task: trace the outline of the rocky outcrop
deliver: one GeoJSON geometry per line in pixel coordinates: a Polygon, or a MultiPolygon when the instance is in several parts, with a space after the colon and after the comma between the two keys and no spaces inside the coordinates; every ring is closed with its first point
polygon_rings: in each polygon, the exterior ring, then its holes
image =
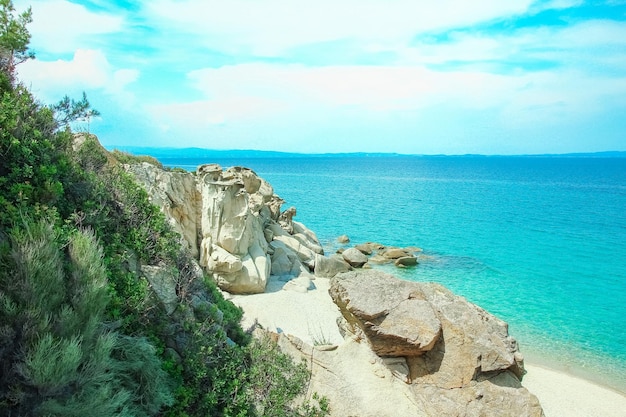
{"type": "Polygon", "coordinates": [[[265,203],[275,198],[273,191],[269,185],[262,187],[263,183],[252,171],[244,169],[234,169],[218,172],[215,167],[203,175],[207,168],[200,167],[197,173],[199,190],[202,196],[200,258],[200,265],[207,268],[220,288],[233,293],[264,292],[271,269],[271,261],[267,251],[268,245],[263,232],[264,224],[271,219],[271,214],[265,203]],[[218,267],[226,264],[228,268],[218,267]]]}
{"type": "Polygon", "coordinates": [[[545,417],[536,397],[520,385],[518,380],[509,373],[498,374],[488,379],[481,379],[457,389],[449,389],[430,384],[412,383],[406,379],[406,365],[394,363],[395,358],[380,358],[367,345],[351,337],[335,348],[311,346],[290,335],[280,334],[275,336],[281,349],[299,361],[304,359],[311,374],[308,396],[315,392],[329,400],[332,417],[356,416],[367,417],[545,417]]]}
{"type": "MultiPolygon", "coordinates": [[[[542,416],[543,412],[537,399],[520,385],[524,372],[523,359],[516,342],[509,334],[506,323],[437,284],[407,282],[380,271],[366,270],[339,274],[331,282],[329,293],[340,309],[343,319],[340,324],[348,341],[367,347],[373,356],[364,359],[362,364],[350,363],[351,369],[376,368],[369,371],[379,375],[377,392],[389,390],[389,399],[400,391],[410,399],[402,401],[403,407],[413,408],[405,413],[386,410],[352,412],[356,415],[497,416],[542,416]],[[403,381],[404,385],[383,381],[390,378],[403,381]]],[[[347,348],[342,345],[332,353],[309,351],[292,342],[292,348],[319,365],[319,371],[322,375],[319,389],[329,382],[326,378],[337,377],[337,372],[347,366],[336,362],[359,360],[364,353],[351,353],[345,358],[341,353],[344,349],[358,349],[354,346],[347,348]],[[327,375],[325,369],[332,369],[333,376],[327,375]]]]}
{"type": "MultiPolygon", "coordinates": [[[[283,202],[274,192],[272,186],[248,168],[234,167],[224,170],[217,164],[201,165],[195,173],[168,171],[147,163],[125,166],[146,189],[153,202],[159,206],[191,252],[222,289],[232,293],[260,293],[264,291],[271,275],[277,275],[286,280],[314,271],[316,256],[323,255],[323,251],[314,233],[300,223],[293,221],[296,211],[293,207],[281,213],[280,209],[283,202]]],[[[307,287],[298,284],[299,289],[307,287]]]]}
{"type": "Polygon", "coordinates": [[[188,248],[193,256],[197,257],[199,253],[201,223],[201,195],[193,175],[184,172],[166,171],[147,162],[139,164],[125,165],[126,170],[133,174],[138,182],[143,185],[154,204],[160,207],[173,228],[183,237],[182,243],[188,248]]]}
{"type": "MultiPolygon", "coordinates": [[[[328,398],[331,404],[331,416],[421,416],[542,417],[543,413],[537,398],[522,387],[520,382],[524,372],[523,359],[505,323],[439,285],[403,281],[377,270],[352,270],[378,262],[408,266],[416,264],[418,248],[398,248],[369,243],[344,250],[342,255],[325,256],[315,234],[292,218],[297,214],[293,207],[281,213],[282,200],[275,195],[271,186],[249,169],[236,167],[225,170],[214,164],[200,166],[195,174],[162,170],[148,164],[127,167],[145,187],[154,202],[160,205],[174,229],[178,231],[191,252],[222,289],[235,293],[263,293],[271,276],[276,277],[271,288],[282,288],[294,297],[316,288],[314,277],[332,277],[329,293],[339,310],[334,312],[344,341],[334,346],[310,346],[297,337],[281,333],[274,336],[283,350],[299,360],[304,359],[312,373],[307,396],[315,392],[328,398]]],[[[174,314],[181,289],[169,270],[158,266],[141,266],[141,272],[168,313],[174,314]]],[[[192,314],[200,318],[210,310],[210,300],[200,293],[192,293],[192,314]]],[[[184,339],[178,342],[174,336],[168,347],[180,352],[186,348],[184,339]]],[[[203,271],[194,271],[199,282],[203,271]]],[[[279,316],[273,326],[279,328],[279,316]]]]}
{"type": "Polygon", "coordinates": [[[431,384],[446,388],[460,388],[488,374],[508,371],[520,380],[524,373],[523,360],[515,339],[508,335],[507,324],[438,284],[408,282],[377,270],[343,273],[334,278],[329,292],[347,322],[346,329],[351,333],[365,338],[379,356],[406,356],[410,381],[431,384]]]}
{"type": "Polygon", "coordinates": [[[403,248],[392,246],[386,246],[379,243],[371,242],[359,244],[351,248],[340,247],[337,253],[341,253],[346,262],[355,268],[367,268],[374,264],[385,264],[392,263],[396,266],[402,268],[416,266],[419,262],[416,253],[423,251],[417,247],[407,247],[403,248]]]}

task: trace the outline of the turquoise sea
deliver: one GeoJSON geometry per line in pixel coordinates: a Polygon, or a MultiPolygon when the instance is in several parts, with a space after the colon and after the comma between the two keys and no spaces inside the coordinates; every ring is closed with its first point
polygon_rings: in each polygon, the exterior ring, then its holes
{"type": "Polygon", "coordinates": [[[337,249],[336,237],[346,233],[354,244],[373,240],[387,245],[420,246],[425,256],[416,268],[392,270],[404,280],[439,282],[508,322],[510,333],[517,338],[527,359],[589,378],[626,393],[626,158],[562,157],[488,157],[368,156],[348,157],[304,156],[216,160],[159,158],[166,165],[193,170],[201,163],[218,163],[225,167],[237,165],[249,167],[272,184],[276,193],[286,201],[283,210],[293,205],[298,209],[296,219],[315,231],[328,253],[337,249]]]}

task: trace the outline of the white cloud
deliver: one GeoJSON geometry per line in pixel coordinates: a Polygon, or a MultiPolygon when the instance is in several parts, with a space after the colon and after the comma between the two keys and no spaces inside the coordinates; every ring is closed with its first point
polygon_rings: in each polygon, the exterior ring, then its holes
{"type": "Polygon", "coordinates": [[[626,25],[623,21],[605,20],[589,20],[568,27],[560,31],[555,38],[546,38],[547,44],[568,45],[579,47],[590,47],[594,48],[600,46],[613,46],[617,45],[626,47],[626,25]]]}
{"type": "Polygon", "coordinates": [[[535,1],[531,8],[531,12],[538,13],[545,10],[560,9],[566,9],[579,6],[584,4],[585,0],[547,0],[545,1],[535,1]]]}
{"type": "Polygon", "coordinates": [[[111,66],[103,52],[99,50],[87,50],[77,49],[71,61],[60,60],[52,61],[31,60],[24,63],[18,68],[20,81],[31,87],[42,99],[49,102],[58,100],[60,95],[69,94],[97,89],[118,97],[122,101],[132,99],[125,91],[126,87],[138,79],[139,71],[132,69],[124,69],[116,70],[111,66]]]}
{"type": "Polygon", "coordinates": [[[186,132],[185,137],[213,134],[228,140],[230,134],[241,139],[241,143],[227,142],[232,146],[246,146],[244,140],[259,136],[282,138],[285,147],[290,146],[289,135],[323,138],[336,129],[358,135],[371,135],[374,130],[404,137],[406,141],[418,132],[441,136],[443,131],[461,134],[464,128],[474,131],[487,128],[490,136],[498,129],[528,130],[535,125],[564,130],[569,125],[592,119],[606,111],[611,106],[626,107],[626,79],[594,77],[582,72],[570,70],[557,73],[547,71],[510,75],[501,75],[475,71],[438,72],[417,66],[362,67],[358,66],[308,67],[297,65],[242,64],[214,69],[203,69],[189,74],[189,79],[206,99],[192,102],[151,107],[152,116],[173,129],[186,132]],[[409,124],[401,128],[398,121],[409,124]]]}
{"type": "MultiPolygon", "coordinates": [[[[525,66],[543,62],[570,70],[575,68],[581,71],[596,72],[603,66],[605,70],[622,70],[626,68],[626,23],[606,20],[590,20],[564,27],[537,27],[504,33],[493,34],[476,31],[450,33],[446,42],[434,43],[426,39],[412,47],[404,47],[396,49],[398,65],[459,64],[477,64],[484,63],[488,71],[497,71],[498,65],[518,66],[522,70],[525,66]]],[[[559,68],[554,71],[564,70],[559,68]]]]}
{"type": "Polygon", "coordinates": [[[161,26],[195,34],[200,42],[213,48],[229,52],[250,53],[261,55],[276,56],[295,46],[342,39],[358,40],[366,44],[387,45],[403,44],[411,40],[414,35],[422,32],[469,25],[525,12],[531,4],[532,0],[486,0],[479,2],[469,2],[462,0],[431,0],[427,1],[399,0],[374,1],[346,0],[339,2],[332,0],[305,1],[281,0],[254,1],[238,0],[223,1],[215,0],[189,0],[185,1],[155,0],[145,5],[151,15],[160,20],[161,26]]]}
{"type": "Polygon", "coordinates": [[[123,26],[123,17],[102,13],[97,13],[90,11],[84,6],[64,0],[55,0],[51,1],[37,0],[32,1],[20,0],[15,3],[16,10],[25,10],[29,5],[32,7],[33,21],[29,26],[29,30],[32,36],[31,47],[36,50],[42,50],[52,53],[73,53],[76,49],[91,47],[88,43],[90,35],[101,35],[120,31],[123,26]]]}
{"type": "Polygon", "coordinates": [[[496,105],[501,99],[490,92],[496,91],[509,92],[517,82],[502,76],[477,72],[441,73],[415,66],[400,67],[394,66],[347,66],[307,67],[298,65],[243,64],[239,65],[193,71],[189,76],[193,83],[208,98],[218,101],[233,96],[262,98],[284,103],[284,107],[291,108],[299,103],[315,103],[332,108],[349,106],[378,111],[413,109],[453,100],[460,104],[473,108],[481,108],[496,105]]]}

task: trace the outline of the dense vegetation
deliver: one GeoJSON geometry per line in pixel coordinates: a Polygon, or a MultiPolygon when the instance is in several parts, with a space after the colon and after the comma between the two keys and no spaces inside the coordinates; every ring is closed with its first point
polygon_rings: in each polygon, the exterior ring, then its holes
{"type": "Polygon", "coordinates": [[[81,115],[97,115],[85,98],[76,102],[65,98],[56,106],[42,106],[15,78],[15,65],[29,57],[27,25],[30,21],[30,10],[16,16],[10,0],[0,0],[0,416],[86,416],[325,416],[326,401],[296,402],[305,390],[308,374],[305,365],[296,365],[268,339],[254,340],[239,326],[242,311],[224,299],[210,279],[199,272],[192,258],[184,250],[159,209],[151,204],[144,190],[123,169],[120,162],[133,162],[132,156],[104,151],[93,135],[72,133],[68,122],[81,115]],[[176,282],[177,308],[169,313],[151,288],[142,269],[147,264],[166,272],[176,282]]]}

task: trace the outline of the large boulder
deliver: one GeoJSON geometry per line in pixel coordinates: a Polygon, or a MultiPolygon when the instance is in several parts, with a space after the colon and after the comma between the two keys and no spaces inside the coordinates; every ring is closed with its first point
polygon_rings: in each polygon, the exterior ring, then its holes
{"type": "Polygon", "coordinates": [[[310,249],[317,254],[323,254],[324,252],[315,233],[311,230],[307,228],[304,224],[296,221],[292,221],[293,236],[310,249]]]}
{"type": "Polygon", "coordinates": [[[316,253],[308,244],[306,240],[299,239],[295,236],[282,229],[278,223],[270,223],[265,227],[272,233],[272,239],[283,243],[287,247],[295,253],[296,253],[299,259],[309,270],[313,270],[315,261],[316,253]]]}
{"type": "Polygon", "coordinates": [[[365,336],[375,352],[382,356],[406,356],[410,381],[435,385],[447,389],[465,387],[472,381],[503,372],[509,372],[520,381],[524,373],[523,360],[515,339],[509,336],[507,324],[484,310],[437,284],[408,282],[377,270],[365,270],[340,274],[333,278],[329,292],[354,334],[365,336]]]}
{"type": "Polygon", "coordinates": [[[339,255],[332,255],[329,257],[322,255],[317,254],[315,260],[314,274],[319,277],[329,278],[333,277],[339,273],[351,271],[352,267],[339,255]]]}
{"type": "Polygon", "coordinates": [[[331,404],[330,417],[354,416],[370,417],[545,417],[537,398],[527,390],[519,385],[519,381],[511,373],[504,373],[478,380],[461,388],[451,390],[434,385],[413,383],[404,379],[402,373],[395,369],[403,366],[378,356],[365,344],[351,337],[334,349],[311,346],[294,336],[282,333],[274,336],[282,350],[292,356],[299,363],[303,358],[312,373],[306,396],[310,398],[315,393],[327,398],[331,404]]]}
{"type": "Polygon", "coordinates": [[[341,274],[333,279],[329,293],[351,327],[353,333],[363,333],[367,338],[373,351],[380,356],[418,356],[431,349],[440,337],[441,325],[430,303],[418,295],[413,294],[414,290],[409,282],[399,280],[393,276],[369,269],[367,273],[350,272],[341,274]]]}
{"type": "Polygon", "coordinates": [[[271,258],[271,275],[283,278],[285,280],[294,277],[299,276],[300,274],[309,272],[307,268],[302,264],[297,254],[284,243],[278,240],[272,240],[269,244],[272,251],[271,258]]]}
{"type": "Polygon", "coordinates": [[[351,266],[356,268],[360,268],[367,263],[368,257],[359,250],[355,248],[349,248],[342,252],[342,256],[345,261],[351,266]]]}

